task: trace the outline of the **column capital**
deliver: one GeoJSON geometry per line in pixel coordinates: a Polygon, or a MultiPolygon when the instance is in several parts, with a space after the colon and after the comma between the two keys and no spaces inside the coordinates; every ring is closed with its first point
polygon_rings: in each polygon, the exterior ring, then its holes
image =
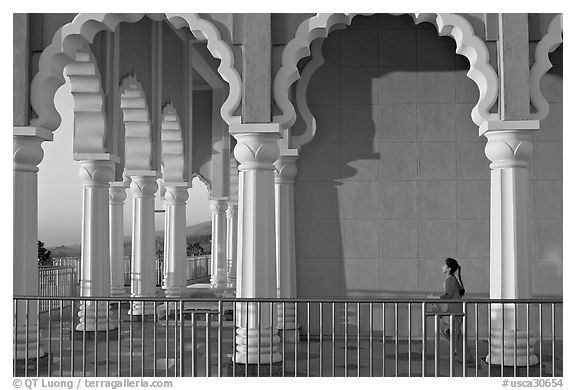
{"type": "Polygon", "coordinates": [[[126,188],[124,182],[111,182],[109,190],[109,205],[123,205],[126,198],[126,188]]]}
{"type": "Polygon", "coordinates": [[[114,179],[114,162],[109,160],[81,160],[80,165],[79,174],[82,187],[108,187],[110,182],[114,179]]]}
{"type": "Polygon", "coordinates": [[[155,194],[158,189],[157,178],[156,176],[131,176],[132,181],[130,185],[131,190],[134,198],[154,198],[155,194]]]}
{"type": "Polygon", "coordinates": [[[53,139],[51,137],[52,133],[46,134],[32,127],[14,127],[13,142],[13,164],[14,170],[24,172],[38,172],[38,164],[42,161],[44,154],[41,144],[44,141],[53,139]]]}
{"type": "Polygon", "coordinates": [[[281,137],[279,124],[273,123],[253,123],[251,124],[238,124],[230,126],[230,134],[235,137],[237,143],[234,149],[234,156],[239,163],[238,170],[241,171],[249,169],[268,170],[274,170],[273,164],[279,156],[279,148],[276,141],[281,137]]]}
{"type": "Polygon", "coordinates": [[[164,185],[165,191],[164,195],[164,199],[167,205],[185,205],[188,198],[189,197],[188,190],[189,187],[187,183],[183,182],[175,183],[169,182],[165,182],[164,185]]]}
{"type": "Polygon", "coordinates": [[[228,206],[227,198],[223,198],[215,197],[209,199],[209,203],[212,215],[224,213],[227,210],[228,206]]]}
{"type": "Polygon", "coordinates": [[[298,153],[296,150],[296,154],[281,154],[274,164],[275,168],[275,183],[280,184],[285,183],[290,184],[294,183],[294,179],[297,173],[297,167],[296,163],[298,158],[298,153]]]}
{"type": "Polygon", "coordinates": [[[533,137],[534,129],[508,129],[506,130],[494,130],[485,132],[484,135],[487,139],[485,150],[485,154],[491,162],[490,169],[509,168],[527,168],[532,160],[533,144],[533,137]]]}
{"type": "Polygon", "coordinates": [[[236,202],[229,201],[228,204],[228,206],[226,210],[226,214],[227,218],[229,218],[236,217],[238,214],[238,203],[236,202]]]}

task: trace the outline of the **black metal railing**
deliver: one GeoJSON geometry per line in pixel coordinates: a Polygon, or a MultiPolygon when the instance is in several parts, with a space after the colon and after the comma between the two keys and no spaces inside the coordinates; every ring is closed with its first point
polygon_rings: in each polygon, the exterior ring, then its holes
{"type": "Polygon", "coordinates": [[[562,355],[562,300],[513,300],[467,299],[458,310],[438,312],[432,299],[368,299],[364,300],[288,299],[203,299],[14,297],[14,375],[21,376],[285,376],[361,377],[404,376],[563,376],[562,355]],[[241,364],[236,353],[243,336],[249,352],[258,356],[254,364],[241,364]],[[59,301],[55,308],[44,313],[39,310],[43,301],[59,301]],[[262,328],[268,322],[281,330],[279,342],[274,331],[266,334],[262,328]],[[86,327],[80,314],[98,323],[98,332],[86,327]],[[272,345],[282,359],[273,359],[273,353],[263,354],[263,350],[272,345]],[[135,314],[134,305],[139,305],[144,316],[135,314]],[[250,328],[250,332],[237,332],[237,327],[250,328]]]}
{"type": "MultiPolygon", "coordinates": [[[[78,279],[75,266],[52,266],[50,267],[38,267],[38,278],[39,296],[45,296],[72,297],[77,296],[78,279]]],[[[54,309],[58,307],[57,304],[60,302],[46,300],[40,302],[40,311],[45,312],[50,308],[54,309]]]]}

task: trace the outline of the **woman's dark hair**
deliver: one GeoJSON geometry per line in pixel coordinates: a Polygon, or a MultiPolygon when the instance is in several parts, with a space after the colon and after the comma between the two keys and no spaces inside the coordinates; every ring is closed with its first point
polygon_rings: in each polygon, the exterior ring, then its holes
{"type": "Polygon", "coordinates": [[[453,276],[455,272],[458,271],[458,278],[460,286],[459,285],[460,294],[462,297],[465,293],[465,291],[461,277],[461,268],[459,264],[455,259],[451,258],[446,258],[445,262],[446,266],[450,269],[449,274],[453,276]]]}

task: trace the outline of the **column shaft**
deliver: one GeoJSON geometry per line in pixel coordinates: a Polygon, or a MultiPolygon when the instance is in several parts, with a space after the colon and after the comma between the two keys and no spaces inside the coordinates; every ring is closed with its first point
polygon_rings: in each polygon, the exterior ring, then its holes
{"type": "MultiPolygon", "coordinates": [[[[109,183],[113,178],[113,161],[83,160],[79,173],[82,184],[83,202],[81,257],[81,270],[80,294],[87,297],[96,296],[110,296],[110,290],[109,202],[109,183]]],[[[90,331],[112,329],[116,327],[115,323],[106,321],[106,305],[101,303],[87,302],[86,306],[82,303],[79,310],[80,322],[75,329],[90,331]]]]}
{"type": "MultiPolygon", "coordinates": [[[[519,299],[532,297],[531,257],[529,250],[528,219],[528,168],[531,162],[533,145],[532,138],[533,129],[509,129],[510,123],[502,122],[503,129],[489,131],[484,134],[488,140],[485,150],[486,155],[491,161],[490,259],[490,297],[498,299],[519,299]]],[[[536,340],[533,335],[526,332],[526,308],[512,304],[494,304],[491,308],[491,345],[487,361],[492,364],[517,365],[523,366],[535,364],[539,361],[532,348],[536,340]],[[516,351],[513,350],[516,342],[516,351]]]]}
{"type": "MultiPolygon", "coordinates": [[[[133,194],[133,217],[132,242],[131,297],[154,297],[156,293],[155,236],[155,225],[154,220],[155,206],[154,195],[158,187],[156,180],[156,176],[131,176],[132,182],[130,187],[133,194]]],[[[141,302],[136,302],[132,305],[131,313],[135,315],[140,315],[153,314],[153,304],[148,304],[143,307],[141,302]]]]}
{"type": "MultiPolygon", "coordinates": [[[[274,217],[274,162],[278,158],[279,152],[276,142],[280,135],[278,126],[274,124],[247,124],[231,126],[231,132],[238,142],[233,153],[239,162],[239,184],[237,278],[236,296],[242,298],[268,298],[277,296],[276,277],[276,265],[274,217]]],[[[279,340],[276,329],[276,315],[270,316],[277,311],[274,305],[249,303],[238,304],[236,322],[237,329],[235,362],[240,363],[277,362],[283,360],[278,348],[279,340]]]]}
{"type": "Polygon", "coordinates": [[[212,217],[212,234],[211,257],[212,261],[211,270],[211,277],[210,281],[212,286],[217,287],[224,287],[226,283],[226,216],[227,202],[225,198],[212,198],[210,201],[210,205],[212,217]]]}
{"type": "Polygon", "coordinates": [[[236,278],[237,256],[238,219],[238,204],[234,202],[228,202],[228,209],[226,210],[227,228],[227,251],[226,249],[227,257],[227,288],[234,289],[236,288],[236,278]]]}
{"type": "Polygon", "coordinates": [[[110,209],[110,292],[112,296],[123,296],[126,292],[124,284],[124,202],[126,198],[126,183],[122,182],[111,182],[110,187],[109,195],[110,209]]]}
{"type": "Polygon", "coordinates": [[[186,272],[186,201],[188,198],[188,187],[186,183],[177,185],[166,183],[166,191],[165,195],[166,205],[166,251],[164,255],[164,259],[166,266],[166,295],[169,297],[181,297],[186,290],[187,285],[186,272]]]}
{"type": "MultiPolygon", "coordinates": [[[[37,165],[42,161],[43,155],[41,144],[44,139],[40,137],[31,135],[20,135],[15,127],[13,142],[13,281],[13,295],[38,296],[38,252],[37,248],[38,232],[38,216],[37,165]]],[[[42,347],[38,348],[37,329],[38,323],[36,315],[36,302],[32,301],[27,306],[25,301],[18,301],[16,305],[14,339],[16,345],[14,359],[25,359],[27,355],[31,358],[44,356],[45,352],[42,347]]]]}

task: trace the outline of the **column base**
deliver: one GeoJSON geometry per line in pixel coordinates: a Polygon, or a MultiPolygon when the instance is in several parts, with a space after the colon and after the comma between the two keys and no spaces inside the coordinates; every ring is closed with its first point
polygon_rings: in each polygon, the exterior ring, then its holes
{"type": "MultiPolygon", "coordinates": [[[[154,315],[155,309],[155,307],[154,302],[143,302],[133,301],[129,310],[128,311],[128,315],[139,316],[141,316],[154,315]]],[[[137,298],[139,297],[135,297],[133,298],[137,298]]]]}
{"type": "Polygon", "coordinates": [[[234,361],[240,363],[256,364],[266,362],[270,362],[274,363],[282,361],[282,356],[279,351],[279,346],[280,338],[275,330],[268,328],[259,329],[255,328],[248,329],[244,328],[236,328],[236,349],[234,361]]]}
{"type": "Polygon", "coordinates": [[[166,288],[165,296],[171,298],[179,298],[185,296],[185,293],[188,291],[186,286],[182,286],[174,287],[171,286],[166,288]]]}
{"type": "Polygon", "coordinates": [[[532,334],[528,335],[526,331],[518,330],[506,330],[503,335],[501,329],[491,329],[491,343],[489,353],[486,357],[487,364],[495,365],[514,366],[531,366],[539,363],[538,357],[534,354],[534,350],[533,346],[537,340],[532,334]],[[514,357],[516,349],[516,360],[514,357]]]}
{"type": "MultiPolygon", "coordinates": [[[[505,365],[504,364],[503,368],[501,364],[491,364],[486,360],[489,358],[489,354],[484,361],[487,367],[482,370],[485,372],[490,373],[490,377],[499,377],[503,376],[508,377],[527,377],[525,376],[534,377],[540,377],[540,365],[538,364],[527,366],[516,366],[516,375],[514,375],[514,367],[505,365]]],[[[545,373],[545,366],[543,366],[542,376],[550,375],[547,373],[545,373]]]]}
{"type": "Polygon", "coordinates": [[[32,357],[36,358],[39,357],[43,357],[46,353],[45,351],[39,343],[37,336],[37,330],[36,326],[28,326],[28,329],[25,325],[17,326],[15,336],[17,341],[16,348],[16,356],[13,357],[17,360],[26,360],[26,353],[29,361],[32,357]]]}
{"type": "Polygon", "coordinates": [[[274,362],[271,364],[252,364],[236,363],[232,361],[227,364],[227,372],[228,376],[241,377],[245,376],[252,377],[271,377],[269,376],[278,377],[282,377],[282,369],[283,365],[282,361],[278,362],[274,362]]]}
{"type": "Polygon", "coordinates": [[[114,320],[116,316],[108,310],[109,305],[108,302],[102,301],[96,301],[94,302],[81,303],[79,312],[80,322],[75,329],[78,331],[106,331],[115,329],[117,325],[114,320]]]}

